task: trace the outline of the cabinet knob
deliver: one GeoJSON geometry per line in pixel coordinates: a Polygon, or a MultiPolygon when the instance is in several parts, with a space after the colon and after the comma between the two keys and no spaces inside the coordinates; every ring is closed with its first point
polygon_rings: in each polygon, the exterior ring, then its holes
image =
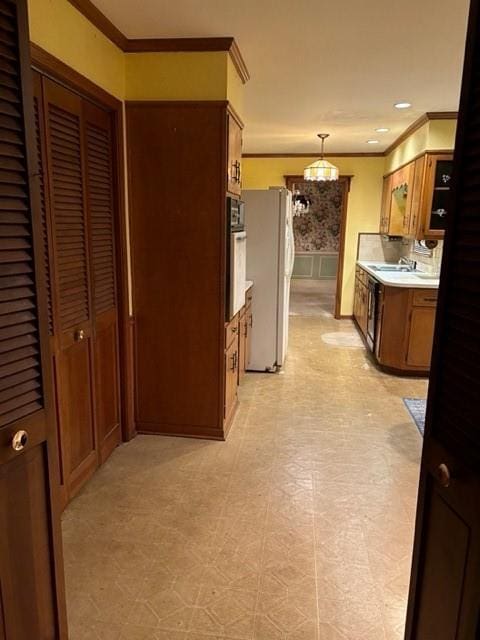
{"type": "Polygon", "coordinates": [[[11,444],[12,448],[16,451],[22,451],[28,443],[28,434],[25,430],[20,430],[14,434],[11,444]]]}
{"type": "Polygon", "coordinates": [[[441,463],[436,470],[436,477],[440,485],[444,488],[448,488],[451,483],[451,475],[450,471],[448,467],[445,463],[441,463]]]}
{"type": "Polygon", "coordinates": [[[83,329],[79,329],[81,330],[76,331],[74,335],[74,339],[78,342],[83,340],[85,337],[85,332],[83,329]]]}

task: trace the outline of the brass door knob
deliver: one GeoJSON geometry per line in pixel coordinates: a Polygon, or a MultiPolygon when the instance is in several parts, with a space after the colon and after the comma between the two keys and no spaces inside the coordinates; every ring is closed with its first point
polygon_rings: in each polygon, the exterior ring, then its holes
{"type": "Polygon", "coordinates": [[[28,440],[28,434],[25,430],[20,430],[13,435],[11,446],[16,451],[20,451],[24,449],[27,444],[28,440]]]}
{"type": "Polygon", "coordinates": [[[450,486],[451,480],[451,475],[450,471],[448,467],[445,463],[441,463],[438,467],[436,471],[436,476],[439,483],[442,487],[447,488],[450,486]]]}
{"type": "Polygon", "coordinates": [[[79,329],[81,330],[76,331],[74,337],[76,342],[81,341],[85,338],[85,332],[83,329],[79,329]]]}

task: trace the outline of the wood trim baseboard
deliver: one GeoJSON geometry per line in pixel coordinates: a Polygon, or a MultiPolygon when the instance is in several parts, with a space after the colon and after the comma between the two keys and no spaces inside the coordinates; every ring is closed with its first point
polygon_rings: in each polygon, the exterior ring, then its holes
{"type": "Polygon", "coordinates": [[[223,51],[228,52],[240,78],[244,85],[251,77],[237,43],[233,37],[162,38],[140,38],[132,39],[128,38],[89,0],[67,0],[106,37],[125,53],[168,52],[204,52],[223,51]]]}

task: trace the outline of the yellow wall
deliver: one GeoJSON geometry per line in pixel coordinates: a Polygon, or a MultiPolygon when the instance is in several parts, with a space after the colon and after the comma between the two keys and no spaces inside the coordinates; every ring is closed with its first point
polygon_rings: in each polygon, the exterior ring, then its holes
{"type": "MultiPolygon", "coordinates": [[[[363,158],[355,157],[328,158],[328,160],[339,167],[340,175],[353,175],[348,201],[342,293],[341,315],[352,315],[353,309],[354,283],[358,236],[359,232],[377,232],[379,228],[382,185],[382,178],[384,170],[384,157],[363,158]]],[[[302,175],[304,167],[317,158],[283,158],[243,158],[243,189],[263,189],[272,186],[285,186],[284,175],[302,175]]]]}
{"type": "Polygon", "coordinates": [[[98,30],[66,0],[28,0],[30,31],[30,39],[51,54],[119,99],[123,99],[125,95],[125,54],[98,30]]]}
{"type": "Polygon", "coordinates": [[[428,150],[441,150],[454,149],[457,124],[457,120],[433,120],[429,122],[429,129],[428,150]]]}
{"type": "Polygon", "coordinates": [[[233,107],[238,115],[242,118],[244,113],[244,84],[239,75],[232,60],[230,55],[228,55],[227,64],[227,99],[233,107]]]}
{"type": "Polygon", "coordinates": [[[162,52],[160,53],[148,53],[126,54],[126,100],[227,100],[227,68],[229,56],[228,52],[162,52]]]}
{"type": "Polygon", "coordinates": [[[76,9],[66,0],[28,0],[30,29],[30,39],[51,54],[120,100],[230,100],[235,110],[241,114],[243,110],[243,85],[228,52],[169,52],[125,54],[96,28],[76,9]]]}

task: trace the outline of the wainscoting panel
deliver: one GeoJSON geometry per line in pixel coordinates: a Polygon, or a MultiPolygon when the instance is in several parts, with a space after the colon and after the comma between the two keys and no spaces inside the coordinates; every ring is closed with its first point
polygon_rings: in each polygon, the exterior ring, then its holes
{"type": "Polygon", "coordinates": [[[334,252],[312,251],[308,252],[296,252],[293,272],[292,277],[295,279],[313,279],[317,280],[332,279],[336,278],[338,263],[338,253],[334,252]]]}

